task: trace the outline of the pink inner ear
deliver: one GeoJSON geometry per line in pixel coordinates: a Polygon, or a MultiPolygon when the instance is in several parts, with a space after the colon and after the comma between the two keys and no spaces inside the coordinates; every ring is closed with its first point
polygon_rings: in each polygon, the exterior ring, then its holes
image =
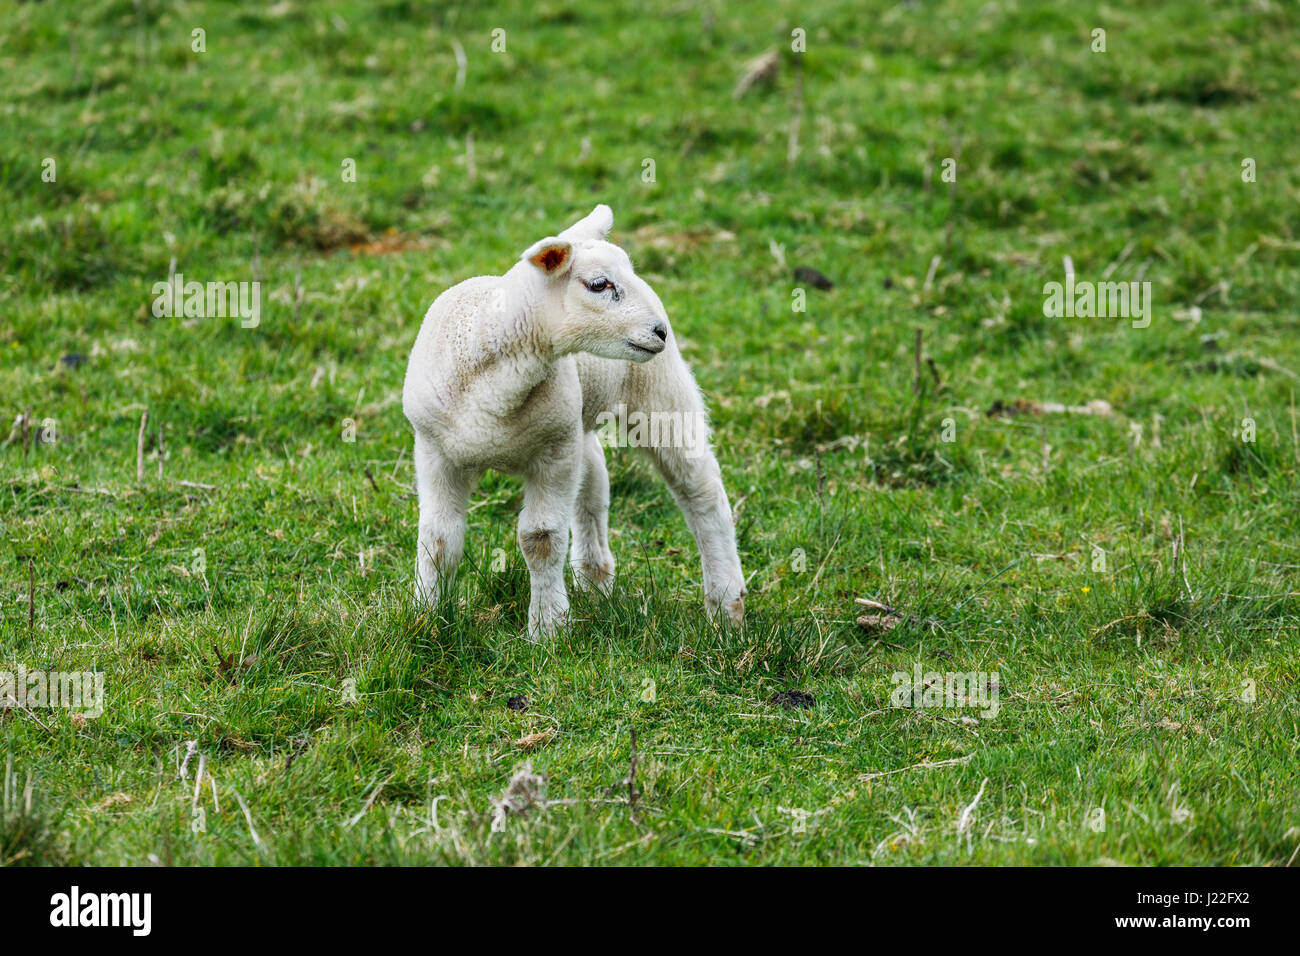
{"type": "Polygon", "coordinates": [[[533,257],[532,262],[540,268],[549,273],[555,271],[562,266],[568,255],[568,251],[561,247],[549,247],[533,257]]]}

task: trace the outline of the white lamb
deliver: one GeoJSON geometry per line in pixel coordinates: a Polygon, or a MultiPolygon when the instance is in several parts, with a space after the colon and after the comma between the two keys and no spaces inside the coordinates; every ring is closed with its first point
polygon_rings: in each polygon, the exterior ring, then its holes
{"type": "MultiPolygon", "coordinates": [[[[472,277],[443,292],[430,307],[414,345],[405,379],[403,409],[415,432],[414,454],[419,506],[416,573],[416,601],[432,606],[463,555],[468,498],[486,468],[524,477],[526,485],[517,538],[530,573],[529,635],[535,639],[553,633],[568,614],[564,564],[572,527],[572,559],[578,584],[610,593],[616,567],[608,540],[609,479],[596,426],[613,415],[669,416],[674,422],[705,422],[704,405],[695,380],[681,357],[659,297],[636,275],[625,251],[605,240],[614,220],[609,206],[598,205],[592,213],[558,235],[536,242],[505,275],[472,277]]],[[[712,614],[721,610],[735,623],[742,621],[746,588],[737,552],[730,504],[703,423],[693,442],[654,440],[644,449],[664,477],[693,534],[701,555],[706,606],[712,614]]]]}

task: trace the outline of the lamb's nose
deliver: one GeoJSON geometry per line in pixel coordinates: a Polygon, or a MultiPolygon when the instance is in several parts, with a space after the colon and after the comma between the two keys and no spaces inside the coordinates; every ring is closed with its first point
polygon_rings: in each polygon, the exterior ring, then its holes
{"type": "Polygon", "coordinates": [[[654,326],[653,331],[656,336],[662,341],[666,341],[667,331],[666,325],[659,323],[654,326]]]}

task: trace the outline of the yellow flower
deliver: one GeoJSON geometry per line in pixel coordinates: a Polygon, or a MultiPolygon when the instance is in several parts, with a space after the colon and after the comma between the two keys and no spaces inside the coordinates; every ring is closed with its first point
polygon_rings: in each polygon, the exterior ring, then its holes
{"type": "Polygon", "coordinates": [[[1086,594],[1090,592],[1091,588],[1087,586],[1083,586],[1082,588],[1081,586],[1081,591],[1086,594]]]}

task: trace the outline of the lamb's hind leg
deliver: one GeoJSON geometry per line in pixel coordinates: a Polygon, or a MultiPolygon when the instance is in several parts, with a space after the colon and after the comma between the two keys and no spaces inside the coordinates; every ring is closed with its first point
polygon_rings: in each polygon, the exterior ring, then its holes
{"type": "Polygon", "coordinates": [[[437,604],[444,585],[451,580],[463,554],[467,506],[472,484],[470,476],[461,474],[443,461],[433,445],[417,433],[413,455],[419,508],[415,594],[417,604],[423,607],[432,607],[437,604]]]}
{"type": "Polygon", "coordinates": [[[691,530],[701,556],[706,607],[712,615],[722,610],[734,624],[743,622],[745,585],[737,550],[732,514],[718,463],[709,445],[707,422],[698,389],[688,369],[679,359],[639,403],[648,416],[668,410],[675,427],[653,436],[650,446],[644,449],[666,481],[691,530]]]}
{"type": "Polygon", "coordinates": [[[614,582],[615,564],[608,538],[609,481],[604,452],[597,434],[589,431],[584,437],[582,457],[582,476],[574,511],[571,559],[575,574],[575,580],[581,587],[598,589],[601,593],[610,594],[614,582]]]}

